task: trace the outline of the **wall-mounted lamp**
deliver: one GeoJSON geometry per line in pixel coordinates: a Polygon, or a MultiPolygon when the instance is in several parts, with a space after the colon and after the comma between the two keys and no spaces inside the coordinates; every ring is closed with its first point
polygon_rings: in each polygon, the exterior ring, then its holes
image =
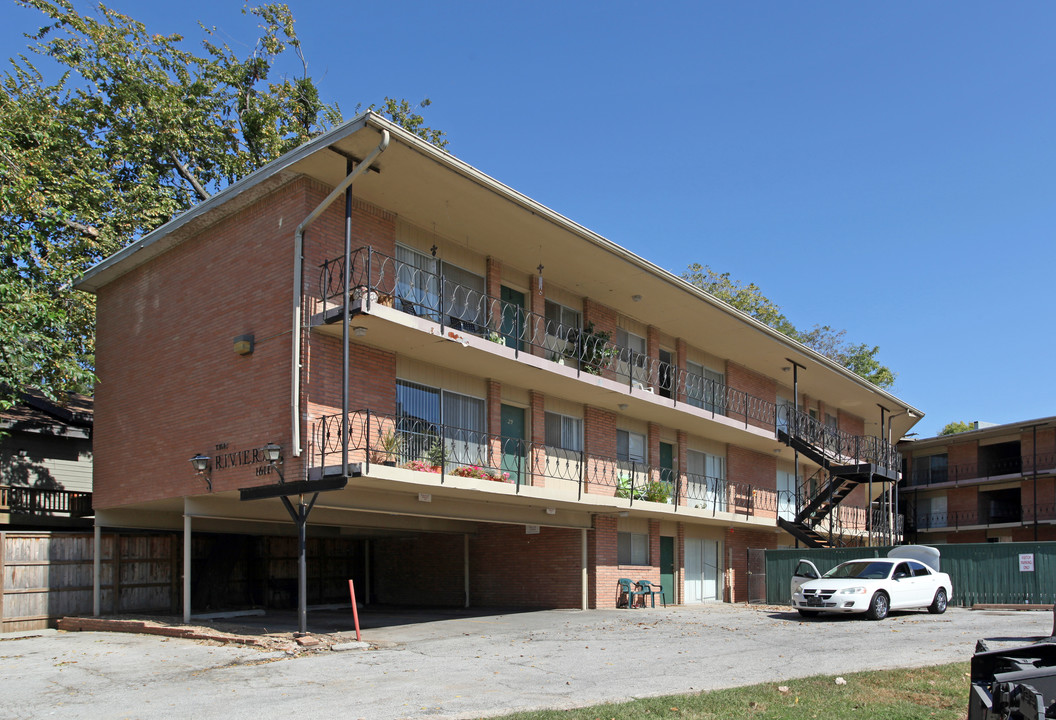
{"type": "Polygon", "coordinates": [[[233,343],[235,352],[240,355],[245,355],[252,354],[254,350],[254,334],[243,334],[234,338],[233,343]]]}
{"type": "Polygon", "coordinates": [[[280,485],[284,483],[284,476],[280,466],[283,460],[281,447],[275,443],[269,442],[263,448],[264,457],[273,469],[278,473],[280,485]]]}
{"type": "Polygon", "coordinates": [[[363,326],[353,326],[353,332],[356,337],[365,337],[367,334],[367,327],[363,326]]]}
{"type": "Polygon", "coordinates": [[[197,454],[190,459],[190,461],[197,475],[203,479],[206,483],[208,490],[212,493],[212,486],[210,472],[210,457],[202,454],[197,454]]]}
{"type": "Polygon", "coordinates": [[[547,507],[544,512],[548,515],[555,515],[556,513],[556,508],[551,507],[547,507]]]}
{"type": "Polygon", "coordinates": [[[636,294],[631,296],[632,301],[636,303],[641,302],[643,296],[639,294],[636,294]]]}

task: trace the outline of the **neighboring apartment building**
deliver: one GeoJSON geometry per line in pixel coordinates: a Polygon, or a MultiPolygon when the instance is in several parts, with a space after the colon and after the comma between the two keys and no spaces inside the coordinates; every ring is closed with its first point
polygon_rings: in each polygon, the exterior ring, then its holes
{"type": "Polygon", "coordinates": [[[899,446],[905,456],[900,505],[905,511],[908,537],[922,543],[1056,540],[1056,416],[1010,424],[982,426],[979,422],[972,431],[923,439],[903,440],[899,446]]]}
{"type": "MultiPolygon", "coordinates": [[[[206,570],[206,551],[186,561],[185,590],[202,571],[249,587],[240,602],[280,602],[267,575],[280,571],[265,539],[291,533],[294,528],[279,499],[240,501],[239,489],[278,481],[261,448],[268,442],[281,446],[286,483],[348,477],[347,486],[319,494],[308,521],[311,537],[328,540],[328,557],[309,558],[309,571],[343,553],[364,602],[611,608],[621,576],[663,583],[668,602],[744,601],[748,596],[747,550],[835,540],[862,542],[887,513],[866,517],[866,497],[879,497],[898,476],[900,459],[886,438],[904,434],[922,413],[819,355],[373,114],[366,114],[295,150],[92,268],[78,286],[98,295],[95,506],[97,526],[184,529],[187,548],[200,537],[249,539],[253,549],[206,570]],[[198,475],[187,462],[193,455],[208,467],[198,475]]],[[[325,599],[345,569],[308,583],[312,601],[325,599]]]]}
{"type": "Polygon", "coordinates": [[[35,390],[23,394],[18,404],[0,413],[0,529],[34,530],[91,527],[92,483],[92,398],[71,393],[64,404],[53,402],[35,390]]]}

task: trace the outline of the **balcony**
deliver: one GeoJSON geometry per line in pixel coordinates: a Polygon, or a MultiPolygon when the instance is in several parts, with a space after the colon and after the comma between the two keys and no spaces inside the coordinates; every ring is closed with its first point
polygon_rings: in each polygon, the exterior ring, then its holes
{"type": "MultiPolygon", "coordinates": [[[[732,425],[760,427],[772,430],[775,423],[775,404],[610,341],[609,333],[556,321],[521,306],[449,280],[444,275],[424,270],[364,246],[353,252],[350,278],[352,315],[371,313],[384,317],[390,309],[436,326],[434,334],[542,366],[552,373],[571,375],[619,393],[627,393],[666,407],[676,407],[732,425]],[[475,338],[491,342],[491,347],[474,342],[475,338]]],[[[332,326],[342,318],[344,275],[344,260],[340,258],[323,263],[319,281],[319,309],[312,321],[318,327],[332,326]]],[[[403,345],[417,345],[422,341],[407,338],[403,345]]],[[[582,401],[589,402],[592,398],[587,394],[582,401]]],[[[455,367],[464,367],[462,358],[455,367]]]]}
{"type": "MultiPolygon", "coordinates": [[[[519,495],[577,503],[597,502],[618,507],[642,506],[659,513],[691,513],[699,517],[765,519],[771,525],[781,507],[794,500],[770,488],[762,488],[717,477],[690,474],[663,467],[538,443],[420,419],[362,411],[350,413],[347,421],[349,465],[359,465],[363,476],[379,474],[419,485],[449,486],[504,495],[519,495]]],[[[341,474],[343,424],[341,414],[320,418],[312,427],[308,442],[313,477],[341,474]]]]}
{"type": "Polygon", "coordinates": [[[914,466],[909,476],[908,488],[924,487],[949,484],[954,486],[967,483],[984,483],[991,480],[1007,480],[1015,478],[1028,478],[1033,476],[1036,466],[1038,475],[1056,475],[1056,453],[1046,453],[1035,456],[1030,455],[987,461],[983,461],[936,467],[918,467],[914,466]]]}
{"type": "Polygon", "coordinates": [[[1056,506],[1050,503],[1038,505],[1036,509],[1033,505],[1021,505],[997,507],[982,511],[960,511],[910,514],[911,524],[910,531],[923,532],[948,532],[999,527],[1018,527],[1034,525],[1036,516],[1038,524],[1056,524],[1056,506]]]}
{"type": "Polygon", "coordinates": [[[22,521],[61,518],[84,518],[92,515],[92,493],[33,487],[0,485],[0,514],[11,516],[19,516],[22,521]]]}

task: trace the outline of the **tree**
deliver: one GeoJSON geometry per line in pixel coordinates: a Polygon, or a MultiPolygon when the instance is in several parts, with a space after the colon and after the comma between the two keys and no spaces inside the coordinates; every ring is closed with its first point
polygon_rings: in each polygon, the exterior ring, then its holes
{"type": "Polygon", "coordinates": [[[939,435],[950,435],[970,431],[975,429],[972,424],[962,421],[954,421],[945,425],[940,432],[939,435]]]}
{"type": "Polygon", "coordinates": [[[708,266],[694,263],[682,275],[683,279],[774,329],[826,356],[877,386],[886,389],[894,384],[896,374],[878,361],[879,347],[866,344],[852,344],[845,340],[846,330],[836,330],[827,325],[815,325],[810,331],[802,331],[796,328],[781,311],[780,307],[764,295],[758,286],[753,283],[746,285],[730,277],[730,273],[717,273],[708,266]]]}
{"type": "MultiPolygon", "coordinates": [[[[182,36],[150,33],[143,24],[99,4],[96,16],[78,14],[68,0],[16,0],[20,5],[40,10],[47,23],[30,35],[29,53],[60,69],[61,75],[49,80],[26,55],[18,55],[0,81],[0,260],[0,408],[11,405],[20,390],[36,387],[55,400],[66,391],[92,392],[93,368],[94,299],[73,291],[71,285],[87,268],[247,174],[342,121],[339,106],[322,102],[294,28],[294,20],[286,5],[272,4],[242,10],[258,22],[259,38],[243,57],[217,40],[215,30],[204,26],[200,53],[185,49],[182,36]],[[295,77],[273,77],[276,62],[293,54],[302,71],[295,77]]],[[[429,105],[428,98],[417,105],[387,97],[373,109],[434,144],[446,146],[445,134],[426,125],[417,110],[429,105]]]]}

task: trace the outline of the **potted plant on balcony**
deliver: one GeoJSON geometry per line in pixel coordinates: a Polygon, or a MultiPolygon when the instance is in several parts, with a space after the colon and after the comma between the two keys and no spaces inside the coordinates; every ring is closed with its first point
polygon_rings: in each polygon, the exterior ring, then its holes
{"type": "Polygon", "coordinates": [[[379,440],[379,447],[372,455],[372,461],[380,463],[387,466],[395,466],[398,458],[401,454],[403,445],[401,436],[390,430],[379,440]]]}
{"type": "Polygon", "coordinates": [[[583,371],[590,374],[599,375],[607,368],[618,353],[617,349],[610,345],[611,336],[610,332],[596,330],[593,322],[589,322],[583,329],[574,334],[574,343],[566,350],[565,355],[579,359],[583,371]]]}

